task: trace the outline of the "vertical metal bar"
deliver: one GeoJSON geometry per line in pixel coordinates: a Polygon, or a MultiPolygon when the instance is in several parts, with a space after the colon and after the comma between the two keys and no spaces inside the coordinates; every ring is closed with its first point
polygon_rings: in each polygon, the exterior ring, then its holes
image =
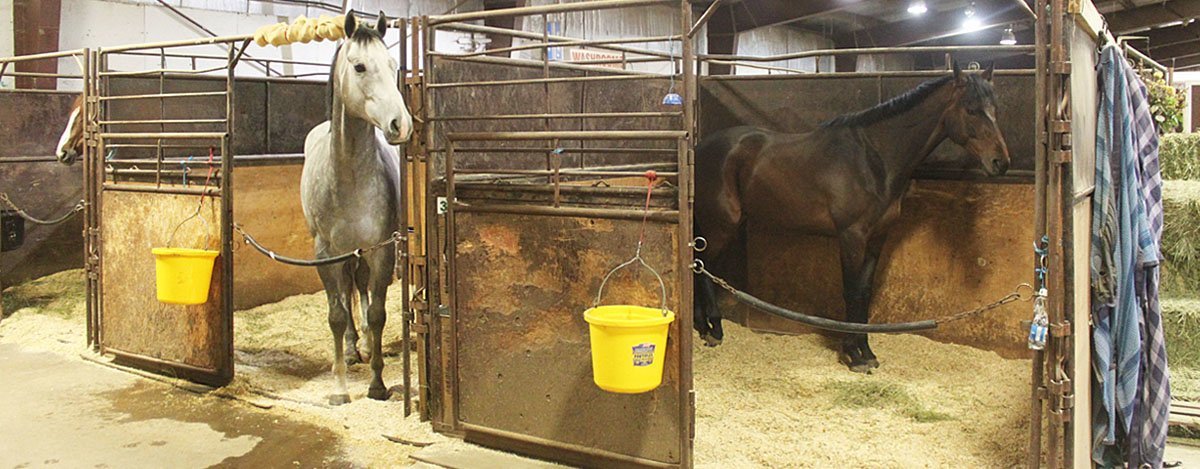
{"type": "MultiPolygon", "coordinates": [[[[221,194],[221,210],[222,312],[225,316],[222,338],[226,346],[226,354],[222,359],[221,372],[229,374],[225,378],[232,379],[234,366],[233,325],[234,318],[233,287],[234,272],[233,259],[233,172],[235,156],[232,151],[232,138],[235,127],[235,67],[238,47],[233,43],[229,43],[226,80],[226,114],[225,135],[221,140],[220,184],[221,194]]],[[[241,45],[244,49],[249,43],[241,45]]]]}
{"type": "MultiPolygon", "coordinates": [[[[103,185],[107,176],[103,169],[103,161],[107,156],[106,141],[100,136],[104,130],[103,126],[97,123],[94,129],[97,143],[96,165],[93,169],[98,206],[97,211],[97,225],[100,229],[96,236],[99,259],[97,324],[99,325],[97,333],[98,352],[104,354],[106,350],[104,337],[105,333],[103,324],[105,312],[103,299],[105,292],[105,276],[103,267],[105,260],[104,254],[103,217],[103,185]]],[[[102,49],[98,49],[96,53],[98,58],[94,75],[95,79],[93,86],[97,87],[97,97],[111,96],[110,77],[101,77],[101,73],[109,71],[108,64],[108,55],[104,53],[102,49]]],[[[110,103],[106,101],[98,101],[96,121],[108,120],[110,115],[109,111],[110,103]]]]}
{"type": "Polygon", "coordinates": [[[84,210],[83,242],[84,248],[83,253],[86,276],[86,338],[88,347],[94,350],[96,346],[95,336],[96,330],[95,317],[95,277],[97,269],[93,262],[92,256],[93,248],[93,221],[95,206],[94,199],[92,173],[94,154],[94,147],[91,141],[90,125],[91,105],[89,101],[92,95],[91,89],[90,50],[85,48],[82,53],[82,107],[80,111],[80,116],[84,139],[83,152],[83,188],[85,205],[84,210]]]}
{"type": "MultiPolygon", "coordinates": [[[[166,65],[165,48],[159,48],[160,54],[160,72],[158,73],[159,83],[159,94],[160,120],[165,120],[165,99],[160,96],[165,93],[165,73],[166,65]]],[[[156,187],[161,187],[161,183],[163,156],[162,139],[156,139],[156,164],[155,181],[156,187]]],[[[165,124],[159,123],[160,132],[165,132],[165,124]]]]}
{"type": "Polygon", "coordinates": [[[458,314],[457,263],[456,202],[455,177],[454,173],[455,163],[455,142],[449,139],[447,143],[448,150],[446,156],[446,185],[447,189],[446,226],[446,256],[448,263],[446,267],[447,281],[449,288],[450,333],[449,337],[450,365],[447,371],[451,377],[452,391],[452,421],[456,429],[460,428],[461,402],[461,395],[458,383],[458,314]]]}
{"type": "MultiPolygon", "coordinates": [[[[1062,229],[1062,204],[1061,193],[1063,173],[1063,163],[1055,160],[1048,168],[1049,172],[1048,185],[1046,192],[1047,202],[1046,210],[1047,224],[1046,228],[1050,238],[1048,259],[1051,273],[1046,276],[1048,293],[1047,314],[1051,326],[1061,324],[1064,292],[1063,286],[1062,229]]],[[[1062,467],[1060,462],[1063,423],[1060,409],[1058,404],[1060,393],[1055,383],[1059,382],[1058,369],[1062,354],[1061,341],[1051,333],[1047,341],[1047,375],[1048,389],[1054,393],[1047,398],[1050,408],[1049,431],[1047,437],[1047,466],[1052,469],[1062,467]]],[[[1065,64],[1064,33],[1065,0],[1051,0],[1050,31],[1050,61],[1049,100],[1051,107],[1050,121],[1059,119],[1063,80],[1059,68],[1065,64]]],[[[1063,143],[1055,132],[1048,132],[1049,149],[1055,151],[1060,150],[1063,143]]]]}
{"type": "MultiPolygon", "coordinates": [[[[411,324],[413,316],[410,310],[410,285],[408,271],[408,229],[409,225],[407,205],[411,201],[406,197],[402,197],[402,206],[398,206],[398,229],[403,239],[397,239],[395,248],[398,255],[395,261],[398,268],[396,269],[401,282],[402,343],[403,353],[404,416],[411,415],[411,324]]],[[[397,81],[402,96],[408,97],[406,82],[407,69],[405,40],[407,31],[407,21],[399,21],[400,43],[397,48],[399,67],[397,81]]],[[[409,152],[407,147],[400,147],[399,184],[403,195],[407,188],[409,166],[407,162],[409,152]]],[[[410,106],[411,99],[406,99],[405,104],[410,106]]]]}
{"type": "MultiPolygon", "coordinates": [[[[442,329],[443,322],[438,311],[443,304],[442,292],[444,287],[440,281],[442,264],[450,261],[443,259],[443,253],[438,250],[438,228],[437,199],[433,197],[426,197],[426,230],[426,292],[427,296],[426,313],[429,319],[430,333],[430,344],[434,352],[432,359],[444,364],[444,358],[448,352],[443,347],[446,331],[442,329]]],[[[423,44],[420,50],[423,51],[424,73],[422,84],[424,100],[426,150],[436,147],[438,123],[431,119],[436,115],[435,100],[435,92],[428,85],[436,82],[436,70],[433,64],[435,57],[428,52],[434,50],[436,42],[436,29],[430,26],[428,16],[423,16],[421,20],[423,35],[423,44]]],[[[444,366],[438,365],[439,373],[436,377],[438,409],[429,408],[431,419],[436,415],[438,420],[436,424],[453,428],[455,421],[450,410],[452,403],[445,401],[449,398],[447,372],[444,366]]],[[[435,193],[435,188],[433,183],[436,169],[433,161],[427,161],[425,168],[425,193],[431,195],[435,193]]]]}
{"type": "MultiPolygon", "coordinates": [[[[414,322],[425,327],[419,329],[418,339],[418,411],[422,421],[429,421],[429,374],[428,370],[429,344],[429,321],[425,311],[414,311],[414,322]]],[[[428,120],[424,102],[424,91],[419,86],[420,72],[422,65],[420,49],[423,33],[419,26],[419,18],[413,16],[410,20],[412,30],[411,43],[412,76],[413,80],[412,96],[417,104],[422,119],[417,122],[420,133],[414,137],[419,140],[418,146],[423,153],[425,148],[423,144],[428,120]]],[[[426,198],[419,195],[428,194],[424,185],[420,183],[423,169],[418,163],[418,158],[424,158],[423,154],[410,155],[412,179],[410,183],[411,187],[406,187],[412,206],[407,210],[417,222],[411,234],[423,243],[427,238],[425,231],[426,198]]],[[[415,261],[411,258],[408,267],[410,278],[415,274],[415,279],[422,288],[428,285],[426,281],[426,270],[430,262],[426,261],[421,270],[417,270],[415,261]]],[[[415,239],[405,243],[411,250],[416,251],[419,258],[425,256],[415,239]]],[[[426,304],[430,294],[426,289],[426,304]]]]}
{"type": "MultiPolygon", "coordinates": [[[[1048,51],[1046,28],[1047,24],[1047,15],[1040,13],[1046,11],[1047,0],[1036,0],[1035,7],[1039,13],[1035,21],[1035,58],[1036,64],[1035,83],[1035,192],[1034,241],[1038,243],[1046,231],[1045,206],[1047,141],[1046,136],[1048,113],[1046,106],[1047,59],[1048,51]]],[[[1034,354],[1031,372],[1030,437],[1026,466],[1032,469],[1037,469],[1041,466],[1042,430],[1043,425],[1042,414],[1043,407],[1045,352],[1039,349],[1034,354]]],[[[1039,258],[1035,253],[1035,266],[1039,258]]]]}
{"type": "MultiPolygon", "coordinates": [[[[693,260],[693,252],[690,246],[693,238],[692,213],[694,194],[692,173],[694,132],[696,128],[695,111],[697,96],[697,85],[694,55],[693,38],[683,37],[681,41],[681,57],[684,80],[683,87],[684,106],[681,128],[689,133],[677,143],[679,151],[677,159],[679,192],[678,201],[679,219],[677,229],[678,237],[676,251],[679,258],[678,281],[679,302],[678,335],[680,355],[680,402],[684,407],[680,413],[681,448],[680,453],[681,467],[689,468],[693,467],[693,448],[695,425],[695,396],[693,388],[692,347],[693,274],[690,268],[693,260]]],[[[692,21],[692,9],[689,0],[680,0],[680,17],[681,31],[688,31],[692,21]]]]}

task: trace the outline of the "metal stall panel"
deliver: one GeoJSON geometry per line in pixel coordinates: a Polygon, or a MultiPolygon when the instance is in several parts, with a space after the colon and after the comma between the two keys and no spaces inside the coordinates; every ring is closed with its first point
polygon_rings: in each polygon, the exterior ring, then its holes
{"type": "Polygon", "coordinates": [[[170,374],[206,384],[222,385],[232,378],[232,319],[223,309],[222,293],[224,282],[220,259],[216,261],[207,303],[193,306],[167,305],[156,300],[155,263],[151,248],[167,246],[173,232],[178,228],[170,245],[175,246],[216,249],[221,246],[220,199],[187,195],[104,190],[102,194],[100,225],[102,234],[101,270],[103,280],[101,286],[102,307],[100,344],[102,353],[108,353],[143,368],[170,374]],[[198,210],[200,215],[185,223],[180,223],[198,210]]]}
{"type": "MultiPolygon", "coordinates": [[[[1016,254],[1012,246],[1026,246],[1034,237],[1031,225],[1013,222],[1032,219],[1034,190],[1029,175],[1033,167],[1033,130],[1032,75],[997,73],[995,80],[999,117],[1014,162],[1008,177],[983,180],[976,161],[951,141],[942,144],[920,169],[882,256],[871,316],[872,322],[900,322],[925,319],[943,312],[967,310],[995,300],[997,293],[1011,291],[1017,283],[1027,282],[1033,266],[1031,257],[1016,254]],[[937,288],[915,288],[911,286],[937,284],[937,288]]],[[[834,116],[872,106],[934,77],[892,75],[806,78],[709,78],[701,81],[702,134],[738,125],[754,125],[790,132],[805,132],[834,116]]],[[[843,310],[837,240],[815,236],[801,236],[751,224],[747,229],[745,284],[752,294],[808,314],[841,317],[843,310]]],[[[950,324],[928,335],[934,339],[990,349],[1009,357],[1027,357],[1027,348],[1020,334],[999,334],[995,331],[1017,331],[1029,313],[1019,308],[1006,308],[972,321],[950,324]]],[[[728,317],[758,330],[789,333],[814,331],[790,321],[727,302],[723,305],[728,317]]]]}
{"type": "MultiPolygon", "coordinates": [[[[679,415],[688,405],[680,400],[680,334],[691,334],[691,330],[680,330],[681,320],[671,325],[662,386],[653,392],[633,396],[603,392],[592,382],[588,326],[583,319],[583,311],[591,306],[604,273],[630,257],[638,237],[640,221],[476,213],[459,213],[456,222],[457,271],[453,280],[457,295],[455,322],[458,351],[458,419],[468,439],[591,466],[603,466],[635,462],[648,465],[679,464],[681,459],[679,415]]],[[[668,291],[668,306],[678,312],[679,297],[675,289],[678,262],[672,248],[680,244],[672,224],[653,223],[647,227],[645,259],[663,275],[668,291]]],[[[659,305],[659,290],[653,276],[643,272],[636,275],[619,275],[607,286],[606,304],[659,305]]]]}
{"type": "MultiPolygon", "coordinates": [[[[81,164],[66,167],[55,160],[54,151],[66,124],[72,104],[80,93],[2,91],[0,98],[0,152],[0,191],[8,194],[13,202],[34,216],[48,217],[66,213],[82,199],[81,164]]],[[[25,241],[21,248],[5,252],[0,258],[0,285],[11,285],[66,269],[82,267],[81,244],[82,217],[75,217],[59,225],[45,226],[25,223],[25,241]]]]}

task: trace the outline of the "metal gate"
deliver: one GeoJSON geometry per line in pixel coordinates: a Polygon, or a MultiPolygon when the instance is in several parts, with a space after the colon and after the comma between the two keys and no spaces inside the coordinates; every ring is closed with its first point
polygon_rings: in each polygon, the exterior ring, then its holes
{"type": "MultiPolygon", "coordinates": [[[[692,20],[687,1],[590,1],[422,18],[420,34],[424,59],[422,119],[426,126],[424,146],[430,155],[427,171],[427,303],[417,322],[424,348],[422,413],[440,430],[483,445],[584,466],[691,467],[693,404],[691,369],[691,127],[695,85],[692,46],[686,35],[692,20]],[[668,307],[677,314],[668,341],[664,382],[657,390],[637,396],[605,393],[592,383],[587,324],[582,320],[606,271],[632,256],[636,243],[644,236],[643,258],[664,275],[668,307]],[[592,40],[472,24],[474,20],[518,17],[542,26],[607,9],[661,8],[680,17],[670,36],[592,40]],[[456,54],[435,51],[438,35],[453,32],[522,39],[512,47],[456,54]],[[569,47],[585,46],[622,55],[576,65],[551,59],[569,47]],[[665,181],[648,194],[646,171],[652,169],[665,181]],[[664,65],[668,72],[639,71],[630,63],[664,65]],[[663,104],[664,96],[676,92],[683,97],[680,105],[663,104]],[[628,47],[628,43],[669,44],[667,49],[628,47]],[[526,50],[537,59],[512,58],[526,50]]],[[[658,285],[650,275],[617,277],[610,303],[659,304],[658,285]]]]}

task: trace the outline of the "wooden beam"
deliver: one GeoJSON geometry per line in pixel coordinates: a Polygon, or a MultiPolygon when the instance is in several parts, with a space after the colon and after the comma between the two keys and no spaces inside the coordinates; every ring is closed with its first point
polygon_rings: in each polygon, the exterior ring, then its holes
{"type": "MultiPolygon", "coordinates": [[[[517,29],[519,26],[518,22],[518,17],[514,16],[490,18],[484,19],[484,25],[487,26],[508,29],[517,29]]],[[[521,7],[526,6],[526,0],[485,0],[483,4],[484,10],[490,10],[521,7]]],[[[487,49],[500,49],[507,48],[512,46],[513,37],[505,34],[490,34],[486,36],[491,40],[485,47],[487,49]]],[[[488,55],[502,56],[505,57],[511,56],[511,52],[497,52],[488,55]]]]}
{"type": "MultiPolygon", "coordinates": [[[[61,0],[16,0],[12,4],[13,16],[14,56],[59,51],[59,37],[61,0]]],[[[58,72],[58,60],[39,60],[15,63],[14,71],[44,73],[52,74],[58,72]]],[[[24,89],[57,89],[57,78],[41,77],[16,77],[16,87],[24,89]]]]}
{"type": "MultiPolygon", "coordinates": [[[[969,33],[961,29],[962,22],[966,17],[963,8],[920,16],[878,26],[841,34],[835,37],[835,43],[856,45],[861,47],[868,46],[886,47],[910,45],[969,33]]],[[[1025,22],[1030,20],[1027,12],[1013,4],[1002,9],[990,12],[977,10],[976,14],[980,17],[982,28],[974,33],[987,29],[1004,26],[1012,23],[1025,22]]]]}
{"type": "Polygon", "coordinates": [[[1137,31],[1186,19],[1200,16],[1200,0],[1167,0],[1132,9],[1124,10],[1105,15],[1110,29],[1114,34],[1121,34],[1137,31]]]}

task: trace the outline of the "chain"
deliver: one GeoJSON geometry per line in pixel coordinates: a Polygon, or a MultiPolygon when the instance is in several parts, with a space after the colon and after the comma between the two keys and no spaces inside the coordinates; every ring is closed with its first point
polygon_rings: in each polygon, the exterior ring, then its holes
{"type": "Polygon", "coordinates": [[[252,246],[261,253],[278,262],[296,266],[315,267],[339,263],[354,258],[360,258],[364,254],[386,246],[407,241],[407,237],[403,236],[399,231],[394,232],[387,238],[366,248],[360,248],[350,252],[334,256],[318,259],[298,259],[280,255],[273,251],[266,248],[259,243],[239,225],[234,224],[233,228],[241,235],[246,243],[252,246]]]}
{"type": "Polygon", "coordinates": [[[7,193],[0,192],[0,202],[2,202],[24,219],[32,223],[40,225],[56,225],[64,222],[70,218],[75,214],[83,210],[86,206],[86,202],[82,200],[77,203],[69,212],[57,218],[50,220],[44,220],[36,218],[30,215],[25,211],[14,204],[9,197],[7,193]]]}
{"type": "MultiPolygon", "coordinates": [[[[932,326],[923,329],[931,329],[941,325],[970,318],[1019,300],[1024,301],[1030,301],[1035,297],[1033,287],[1027,283],[1020,283],[1013,291],[996,301],[980,307],[931,320],[932,326]]],[[[733,294],[736,298],[749,297],[749,295],[735,288],[726,281],[708,271],[700,259],[695,259],[692,269],[694,273],[703,275],[711,280],[715,285],[733,294]]],[[[886,327],[890,324],[871,324],[867,325],[859,324],[857,326],[875,326],[886,327]]],[[[837,321],[831,321],[831,323],[844,324],[858,324],[856,323],[845,323],[837,321]]],[[[920,330],[921,326],[914,326],[914,330],[920,330]]],[[[792,312],[798,316],[808,316],[792,312]]],[[[824,328],[820,325],[814,326],[824,328]]]]}

